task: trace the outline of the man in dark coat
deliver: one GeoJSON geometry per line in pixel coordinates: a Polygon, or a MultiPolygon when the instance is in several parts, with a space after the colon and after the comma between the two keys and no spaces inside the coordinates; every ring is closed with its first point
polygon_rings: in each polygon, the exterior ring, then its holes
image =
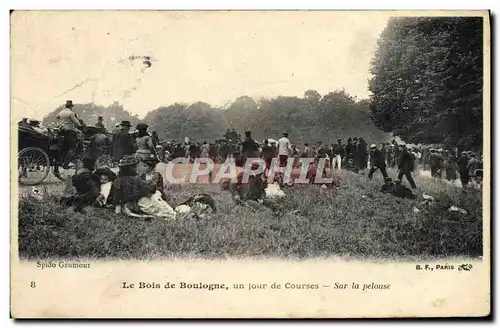
{"type": "Polygon", "coordinates": [[[251,133],[251,131],[245,131],[245,139],[242,143],[242,153],[245,159],[245,160],[249,158],[259,158],[259,146],[256,141],[252,138],[251,133]]]}
{"type": "Polygon", "coordinates": [[[388,143],[387,142],[385,146],[386,156],[386,162],[389,167],[393,167],[394,166],[393,161],[393,148],[392,144],[388,143]]]}
{"type": "Polygon", "coordinates": [[[113,161],[118,162],[126,155],[133,155],[135,152],[135,142],[133,137],[130,133],[131,123],[128,121],[123,121],[121,124],[121,128],[113,136],[112,144],[113,146],[113,161]]]}
{"type": "Polygon", "coordinates": [[[161,145],[158,135],[156,131],[153,131],[152,134],[152,140],[154,147],[159,146],[157,145],[161,145]]]}
{"type": "Polygon", "coordinates": [[[266,139],[262,148],[261,156],[264,161],[265,161],[266,165],[266,169],[270,169],[273,157],[275,156],[275,152],[274,148],[270,145],[267,139],[266,139]]]}
{"type": "Polygon", "coordinates": [[[102,116],[98,116],[98,120],[96,124],[94,125],[99,128],[105,129],[105,127],[103,123],[103,118],[102,116]]]}
{"type": "Polygon", "coordinates": [[[468,187],[467,186],[470,180],[468,162],[469,164],[469,158],[466,152],[464,150],[458,160],[458,165],[460,177],[461,182],[464,189],[468,187]]]}
{"type": "Polygon", "coordinates": [[[320,158],[325,158],[327,157],[328,149],[323,145],[322,141],[318,141],[318,145],[317,152],[318,153],[317,157],[320,158]]]}
{"type": "Polygon", "coordinates": [[[363,138],[360,138],[359,140],[357,152],[357,156],[358,170],[362,170],[366,169],[367,165],[368,155],[367,149],[367,145],[363,138]]]}
{"type": "Polygon", "coordinates": [[[414,168],[414,159],[404,144],[399,146],[398,165],[399,170],[397,179],[401,181],[401,180],[404,175],[410,184],[412,189],[416,189],[416,186],[411,174],[414,168]]]}
{"type": "Polygon", "coordinates": [[[100,192],[100,185],[98,180],[93,173],[95,162],[95,158],[83,158],[83,168],[76,174],[72,176],[71,183],[75,189],[76,193],[72,195],[66,195],[61,198],[60,203],[69,206],[74,206],[74,211],[76,212],[85,213],[84,208],[94,203],[100,192]]]}
{"type": "Polygon", "coordinates": [[[348,137],[347,144],[345,147],[345,151],[346,161],[345,161],[346,163],[348,159],[352,157],[353,149],[352,139],[348,137]]]}
{"type": "Polygon", "coordinates": [[[333,145],[332,162],[332,169],[338,168],[340,170],[342,167],[342,161],[345,161],[345,156],[346,151],[341,139],[337,139],[338,143],[335,145],[333,145]]]}
{"type": "Polygon", "coordinates": [[[373,144],[370,147],[370,170],[368,176],[369,179],[372,179],[374,173],[375,173],[379,168],[385,180],[388,176],[386,169],[385,157],[382,151],[378,149],[377,150],[377,145],[373,144]]]}
{"type": "Polygon", "coordinates": [[[431,173],[432,177],[441,179],[442,175],[442,170],[443,166],[444,158],[438,150],[434,149],[432,151],[431,149],[430,161],[430,165],[431,173]]]}

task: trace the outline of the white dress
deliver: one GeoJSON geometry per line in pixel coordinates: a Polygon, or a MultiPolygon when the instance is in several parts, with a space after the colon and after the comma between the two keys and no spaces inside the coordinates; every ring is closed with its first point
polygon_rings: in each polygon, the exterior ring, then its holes
{"type": "Polygon", "coordinates": [[[152,196],[148,197],[143,197],[138,201],[138,205],[141,210],[145,213],[159,218],[170,219],[176,219],[176,213],[172,207],[168,203],[163,200],[159,191],[156,191],[152,196]]]}

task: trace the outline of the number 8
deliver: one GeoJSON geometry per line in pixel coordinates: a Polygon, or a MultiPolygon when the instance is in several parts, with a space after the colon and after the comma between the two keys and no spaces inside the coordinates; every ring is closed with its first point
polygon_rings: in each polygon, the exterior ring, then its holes
{"type": "Polygon", "coordinates": [[[31,288],[35,288],[36,286],[36,285],[35,281],[32,281],[30,285],[31,288]]]}

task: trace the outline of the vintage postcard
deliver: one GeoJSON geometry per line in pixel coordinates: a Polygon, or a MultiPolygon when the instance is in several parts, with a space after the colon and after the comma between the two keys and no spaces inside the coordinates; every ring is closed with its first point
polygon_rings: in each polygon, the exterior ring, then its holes
{"type": "Polygon", "coordinates": [[[10,14],[11,42],[11,315],[15,318],[352,318],[485,317],[490,314],[490,185],[491,181],[490,80],[490,12],[484,11],[15,11],[10,14]]]}

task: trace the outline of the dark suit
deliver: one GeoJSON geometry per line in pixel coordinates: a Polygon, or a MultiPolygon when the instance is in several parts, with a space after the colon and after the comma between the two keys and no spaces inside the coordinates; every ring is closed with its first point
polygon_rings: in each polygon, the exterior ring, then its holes
{"type": "Polygon", "coordinates": [[[122,159],[124,155],[131,155],[135,153],[135,144],[133,136],[123,129],[118,130],[113,136],[113,160],[118,162],[122,159]]]}
{"type": "Polygon", "coordinates": [[[384,154],[378,149],[371,152],[370,165],[371,167],[368,176],[370,180],[373,176],[374,172],[379,168],[385,180],[388,176],[386,169],[385,157],[384,154]]]}

